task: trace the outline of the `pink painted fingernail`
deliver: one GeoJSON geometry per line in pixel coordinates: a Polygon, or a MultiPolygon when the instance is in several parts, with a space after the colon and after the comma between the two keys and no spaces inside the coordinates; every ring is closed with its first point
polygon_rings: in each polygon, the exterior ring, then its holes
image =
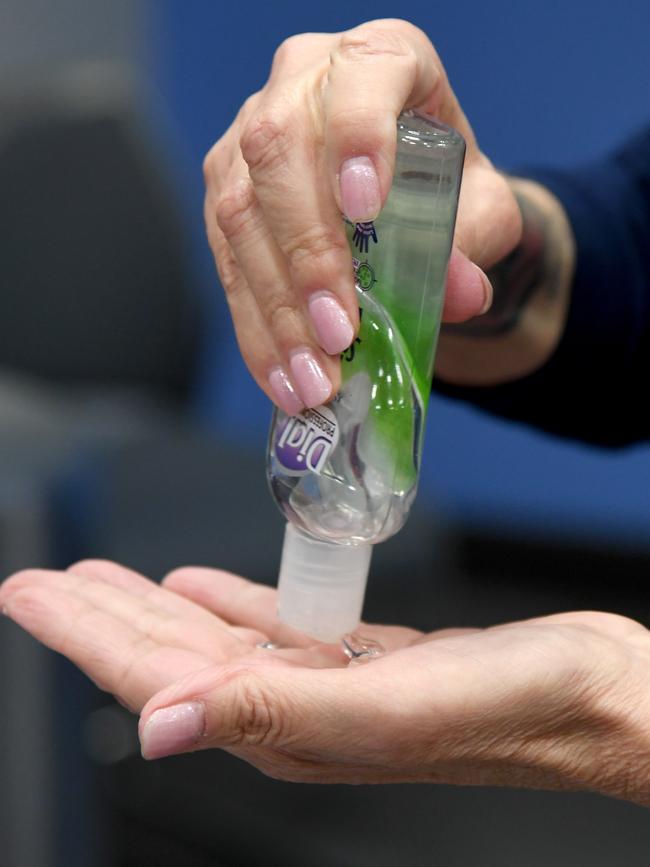
{"type": "Polygon", "coordinates": [[[331,382],[310,350],[306,349],[300,349],[293,352],[290,359],[290,365],[292,374],[298,393],[307,407],[315,407],[323,403],[330,395],[332,388],[331,382]]]}
{"type": "Polygon", "coordinates": [[[341,166],[339,180],[342,205],[345,216],[352,222],[362,222],[374,220],[380,211],[381,203],[379,180],[373,162],[367,157],[363,156],[345,160],[341,166]]]}
{"type": "Polygon", "coordinates": [[[479,315],[482,315],[490,309],[493,299],[493,288],[489,279],[483,270],[479,266],[474,266],[480,277],[484,292],[484,299],[482,308],[480,311],[479,315]]]}
{"type": "Polygon", "coordinates": [[[277,403],[284,412],[291,416],[297,415],[304,409],[304,405],[293,387],[289,378],[285,371],[280,367],[276,367],[269,373],[268,380],[272,391],[277,403]]]}
{"type": "Polygon", "coordinates": [[[331,355],[339,354],[349,347],[354,337],[353,327],[347,314],[335,296],[326,290],[312,294],[308,303],[309,311],[319,343],[326,352],[331,355]]]}
{"type": "Polygon", "coordinates": [[[190,702],[157,710],[151,716],[143,728],[140,738],[143,758],[154,759],[192,750],[197,744],[205,730],[205,710],[203,704],[196,702],[190,702]]]}

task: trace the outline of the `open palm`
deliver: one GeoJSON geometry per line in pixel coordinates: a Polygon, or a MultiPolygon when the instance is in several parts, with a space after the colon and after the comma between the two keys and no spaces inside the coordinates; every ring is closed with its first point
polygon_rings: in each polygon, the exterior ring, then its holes
{"type": "MultiPolygon", "coordinates": [[[[0,599],[4,612],[49,647],[67,656],[103,690],[114,694],[131,709],[139,712],[154,693],[192,673],[229,663],[268,664],[314,668],[345,666],[349,662],[340,646],[324,645],[280,623],[276,615],[276,591],[223,571],[193,567],[173,571],[162,581],[162,586],[129,569],[108,561],[84,561],[71,566],[67,571],[25,570],[1,584],[0,599]],[[265,644],[278,645],[273,649],[263,648],[265,644]]],[[[420,637],[422,633],[402,627],[375,627],[372,635],[393,649],[420,637]]]]}
{"type": "Polygon", "coordinates": [[[596,789],[646,802],[650,788],[650,771],[644,776],[637,768],[650,766],[650,635],[639,623],[618,616],[591,612],[568,613],[481,630],[461,629],[425,634],[405,627],[363,625],[363,632],[390,651],[367,665],[350,668],[340,646],[319,644],[279,623],[275,613],[275,591],[226,572],[190,567],[173,572],[159,585],[117,564],[87,560],[63,572],[30,569],[7,580],[0,588],[0,605],[6,614],[48,646],[66,655],[102,688],[141,715],[141,736],[146,757],[211,747],[225,748],[274,776],[293,780],[369,782],[408,780],[596,789]],[[633,775],[626,769],[635,750],[637,761],[633,775]],[[277,649],[259,647],[270,641],[277,649]]]}

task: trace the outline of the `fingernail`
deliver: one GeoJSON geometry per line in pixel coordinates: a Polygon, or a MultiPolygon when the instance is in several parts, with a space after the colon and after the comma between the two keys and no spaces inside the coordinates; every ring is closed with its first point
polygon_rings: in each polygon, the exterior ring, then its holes
{"type": "Polygon", "coordinates": [[[290,359],[291,370],[298,394],[307,407],[315,407],[323,403],[330,395],[332,388],[331,382],[310,350],[304,349],[294,351],[290,359]]]}
{"type": "Polygon", "coordinates": [[[333,355],[339,354],[349,347],[354,337],[353,327],[347,314],[335,296],[331,292],[323,291],[312,294],[308,303],[309,311],[319,344],[328,354],[333,355]]]}
{"type": "Polygon", "coordinates": [[[276,367],[270,373],[268,379],[270,386],[277,403],[284,412],[291,416],[297,415],[304,409],[304,405],[293,387],[287,373],[280,367],[276,367]]]}
{"type": "Polygon", "coordinates": [[[483,270],[477,266],[475,266],[480,276],[484,291],[484,302],[479,314],[482,315],[488,311],[492,305],[493,295],[493,288],[489,279],[483,270]]]}
{"type": "Polygon", "coordinates": [[[203,705],[197,701],[173,706],[155,711],[144,726],[141,736],[142,756],[147,759],[154,759],[188,751],[194,748],[200,739],[205,729],[205,711],[203,705]]]}
{"type": "Polygon", "coordinates": [[[345,216],[352,222],[361,222],[373,220],[377,217],[381,206],[379,180],[373,162],[367,157],[363,156],[345,160],[341,166],[339,178],[342,205],[345,216]]]}

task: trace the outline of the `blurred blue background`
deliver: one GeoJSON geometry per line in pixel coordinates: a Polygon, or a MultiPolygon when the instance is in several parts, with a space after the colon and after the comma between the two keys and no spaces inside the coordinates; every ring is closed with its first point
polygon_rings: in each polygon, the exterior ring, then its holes
{"type": "MultiPolygon", "coordinates": [[[[436,4],[413,2],[372,4],[372,17],[402,16],[423,28],[434,42],[483,149],[497,165],[513,171],[531,165],[567,166],[597,158],[648,119],[650,5],[644,0],[625,0],[614,7],[603,0],[567,3],[494,1],[436,4]]],[[[420,495],[440,510],[461,513],[465,519],[520,525],[522,529],[591,534],[626,541],[645,540],[650,523],[649,452],[646,446],[612,454],[563,442],[484,415],[462,405],[432,397],[420,495]]],[[[179,172],[192,214],[200,216],[202,193],[200,166],[203,155],[227,127],[245,98],[264,84],[275,47],[292,33],[346,29],[362,21],[366,11],[343,1],[312,5],[287,2],[236,4],[163,0],[149,4],[152,81],[171,119],[183,153],[179,172]]],[[[263,449],[269,409],[239,360],[224,304],[218,303],[199,394],[201,414],[226,436],[263,449]]],[[[209,253],[196,243],[209,292],[211,288],[209,253]]]]}

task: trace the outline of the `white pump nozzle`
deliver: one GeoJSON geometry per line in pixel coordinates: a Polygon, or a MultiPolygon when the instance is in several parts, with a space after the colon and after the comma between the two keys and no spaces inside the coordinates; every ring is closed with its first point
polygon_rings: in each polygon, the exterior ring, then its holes
{"type": "Polygon", "coordinates": [[[323,642],[337,642],[346,634],[354,631],[359,624],[373,545],[366,543],[347,545],[318,540],[287,523],[282,556],[278,588],[278,613],[281,621],[323,642]]]}

